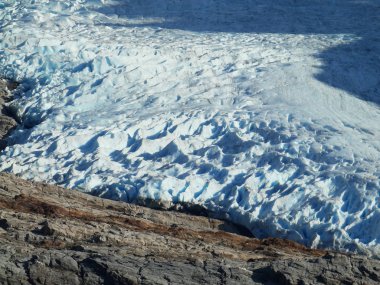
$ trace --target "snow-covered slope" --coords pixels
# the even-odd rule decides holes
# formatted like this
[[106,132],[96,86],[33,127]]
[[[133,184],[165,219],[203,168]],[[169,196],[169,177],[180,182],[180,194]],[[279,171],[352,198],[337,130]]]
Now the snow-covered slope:
[[200,203],[213,210],[228,214],[229,218],[250,228],[255,235],[285,237],[310,245],[365,251],[380,255],[380,68],[379,25],[380,7],[378,1],[343,1],[205,0],[107,1],[87,0],[0,1],[1,34],[0,43],[0,75],[22,80],[22,94],[12,104],[24,123],[11,137],[11,145],[2,152],[0,170],[16,173],[26,178],[43,180],[86,191],[92,190],[104,197],[133,201],[138,197]]

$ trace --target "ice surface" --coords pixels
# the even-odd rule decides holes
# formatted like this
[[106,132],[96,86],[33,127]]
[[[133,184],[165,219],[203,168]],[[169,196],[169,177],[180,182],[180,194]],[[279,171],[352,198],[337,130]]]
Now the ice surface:
[[7,1],[0,2],[0,75],[21,80],[20,94],[12,104],[23,124],[11,137],[11,143],[1,154],[0,170],[12,172],[29,179],[42,180],[86,191],[93,191],[104,197],[132,201],[142,197],[178,202],[199,203],[247,227],[258,237],[273,236],[290,238],[315,247],[327,247],[380,254],[380,60],[379,27],[380,7],[378,1],[336,1],[212,0],[100,1],[95,0],[49,1]]

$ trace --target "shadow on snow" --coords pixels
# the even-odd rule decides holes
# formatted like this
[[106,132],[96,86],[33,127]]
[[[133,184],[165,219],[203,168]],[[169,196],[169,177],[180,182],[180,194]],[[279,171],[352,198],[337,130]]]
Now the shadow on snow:
[[[322,61],[321,71],[314,76],[319,80],[336,88],[342,89],[363,100],[380,105],[380,1],[374,0],[355,1],[351,0],[332,0],[328,1],[316,0],[285,0],[281,1],[269,0],[237,0],[233,1],[221,0],[161,0],[151,1],[129,0],[130,1],[116,0],[110,5],[102,5],[96,12],[109,16],[117,16],[127,21],[125,25],[109,23],[104,23],[114,28],[128,26],[143,26],[170,29],[188,30],[198,32],[262,33],[293,34],[348,34],[357,40],[325,50],[314,56]],[[142,24],[127,23],[135,19],[150,19],[150,21]]]

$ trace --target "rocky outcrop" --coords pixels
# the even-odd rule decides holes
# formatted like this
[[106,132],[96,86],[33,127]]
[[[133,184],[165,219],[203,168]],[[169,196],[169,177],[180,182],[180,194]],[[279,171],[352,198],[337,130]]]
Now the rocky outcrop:
[[223,221],[175,212],[155,210],[125,203],[107,200],[45,184],[27,182],[8,174],[2,173],[0,179],[0,284],[380,284],[380,262],[361,256],[350,255],[306,248],[294,242],[278,239],[268,239],[260,240],[235,234],[239,229]]
[[0,150],[4,149],[6,145],[6,136],[15,128],[17,124],[15,120],[11,117],[6,107],[5,106],[7,102],[11,99],[11,91],[13,91],[16,87],[17,89],[17,84],[8,80],[0,79]]

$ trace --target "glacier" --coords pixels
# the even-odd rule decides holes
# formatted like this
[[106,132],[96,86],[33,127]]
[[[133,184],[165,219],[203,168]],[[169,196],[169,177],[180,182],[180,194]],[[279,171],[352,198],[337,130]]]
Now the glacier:
[[21,123],[9,139],[9,146],[0,153],[0,170],[17,174],[24,178],[52,183],[112,199],[134,202],[142,198],[178,203],[184,202],[198,204],[248,228],[257,237],[273,236],[292,239],[309,246],[338,249],[380,256],[380,41],[380,1],[328,0],[324,1],[270,0],[159,0],[153,1],[123,0],[7,0],[0,2],[0,76],[18,80],[21,84],[10,107]]

